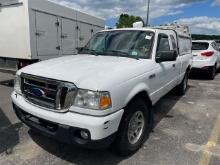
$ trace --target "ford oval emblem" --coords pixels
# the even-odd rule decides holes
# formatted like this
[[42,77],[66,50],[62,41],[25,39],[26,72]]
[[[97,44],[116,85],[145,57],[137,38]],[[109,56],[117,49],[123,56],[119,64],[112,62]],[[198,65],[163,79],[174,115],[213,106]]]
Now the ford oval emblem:
[[41,89],[37,88],[31,88],[30,91],[32,94],[38,97],[40,97],[45,96],[45,92]]

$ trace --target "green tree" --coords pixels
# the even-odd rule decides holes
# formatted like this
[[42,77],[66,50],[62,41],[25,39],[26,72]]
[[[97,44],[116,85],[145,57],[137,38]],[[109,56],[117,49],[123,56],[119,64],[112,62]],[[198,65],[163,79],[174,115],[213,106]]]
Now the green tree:
[[220,35],[210,35],[196,34],[192,34],[192,38],[195,40],[220,40]]
[[116,22],[116,27],[119,28],[127,28],[132,27],[134,22],[142,21],[144,25],[144,22],[142,18],[138,16],[136,16],[125,14],[121,14],[119,20],[117,24]]

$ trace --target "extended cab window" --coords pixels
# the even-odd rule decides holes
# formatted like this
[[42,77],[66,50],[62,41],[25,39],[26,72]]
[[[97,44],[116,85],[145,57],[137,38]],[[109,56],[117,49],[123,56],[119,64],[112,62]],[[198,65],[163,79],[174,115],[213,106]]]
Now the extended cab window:
[[160,34],[159,36],[158,43],[157,51],[160,51],[158,52],[163,51],[170,51],[169,39],[168,36],[164,34]]
[[177,44],[175,39],[173,35],[170,35],[171,40],[173,48],[173,50],[177,50]]
[[191,53],[192,49],[192,43],[191,38],[190,38],[183,36],[178,36],[179,38],[179,48],[180,56],[186,55]]

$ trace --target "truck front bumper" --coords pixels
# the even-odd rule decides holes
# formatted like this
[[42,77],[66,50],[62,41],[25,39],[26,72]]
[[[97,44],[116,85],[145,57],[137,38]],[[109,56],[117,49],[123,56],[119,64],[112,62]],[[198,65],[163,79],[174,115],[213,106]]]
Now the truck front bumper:
[[[13,107],[16,114],[20,120],[30,127],[36,130],[45,135],[53,138],[59,141],[71,144],[79,145],[88,148],[102,148],[106,147],[114,141],[114,138],[117,131],[124,111],[123,109],[107,116],[103,116],[101,117],[84,115],[71,112],[63,113],[58,113],[42,109],[41,108],[31,104],[25,100],[22,96],[17,94],[14,91],[12,94]],[[83,138],[81,134],[82,131],[88,135],[88,138]]]

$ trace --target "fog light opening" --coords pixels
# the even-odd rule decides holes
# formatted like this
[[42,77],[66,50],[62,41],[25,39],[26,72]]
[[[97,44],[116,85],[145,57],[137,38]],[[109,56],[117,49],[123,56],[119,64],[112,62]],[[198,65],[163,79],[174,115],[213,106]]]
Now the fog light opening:
[[80,131],[80,135],[84,140],[88,140],[89,138],[89,134],[85,131]]

